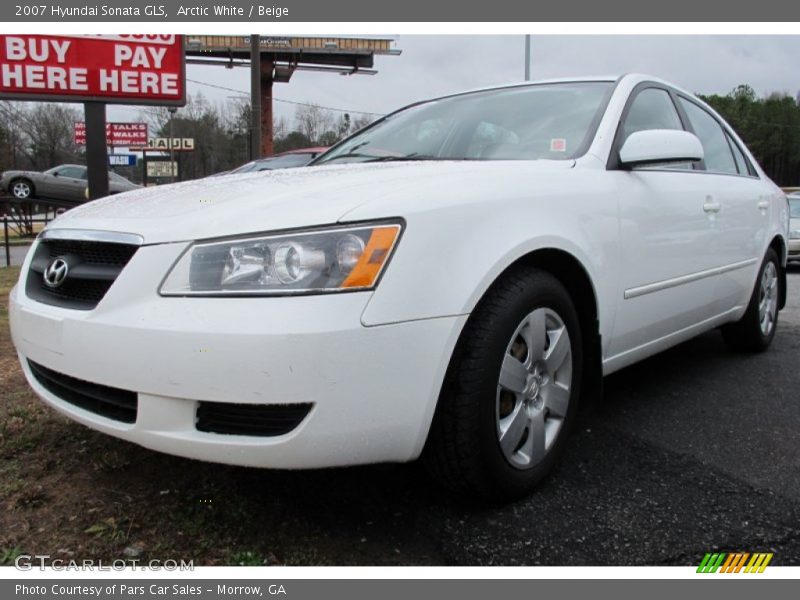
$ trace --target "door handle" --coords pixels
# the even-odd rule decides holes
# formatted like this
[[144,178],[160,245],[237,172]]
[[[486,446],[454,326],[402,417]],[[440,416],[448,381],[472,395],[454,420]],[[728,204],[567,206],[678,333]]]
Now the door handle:
[[769,200],[765,199],[762,199],[758,202],[757,207],[761,210],[766,210],[769,208],[770,204]]
[[713,201],[709,196],[703,204],[703,210],[707,213],[716,213],[720,211],[721,207],[721,203],[717,201]]

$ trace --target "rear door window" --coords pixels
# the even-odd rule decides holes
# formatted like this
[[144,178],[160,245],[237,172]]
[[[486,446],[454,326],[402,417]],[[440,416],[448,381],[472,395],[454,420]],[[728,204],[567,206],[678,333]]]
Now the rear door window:
[[80,179],[84,177],[86,170],[84,167],[72,166],[68,166],[62,168],[57,171],[57,174],[62,177],[72,178],[76,179]]
[[750,162],[741,149],[732,137],[726,133],[727,138],[733,153],[737,168],[739,174],[754,176],[755,172]]

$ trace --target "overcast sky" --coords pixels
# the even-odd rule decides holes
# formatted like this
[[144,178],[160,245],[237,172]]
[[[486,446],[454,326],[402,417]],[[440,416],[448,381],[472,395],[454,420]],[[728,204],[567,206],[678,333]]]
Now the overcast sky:
[[[727,93],[740,83],[748,83],[761,95],[776,91],[796,94],[800,88],[800,36],[712,36],[708,35],[628,36],[552,36],[532,36],[532,78],[618,74],[628,72],[643,72],[664,78],[691,91],[702,93]],[[400,56],[376,56],[377,75],[342,76],[334,74],[297,71],[289,83],[275,83],[274,98],[317,104],[354,111],[385,113],[416,100],[473,88],[522,80],[524,76],[524,36],[402,35],[374,36],[394,38],[396,49],[403,50]],[[188,65],[187,78],[245,91],[249,91],[249,69]],[[214,102],[223,102],[234,93],[189,82],[189,94],[201,93]],[[109,107],[108,120],[133,120],[136,116],[137,108]],[[291,118],[296,108],[288,103],[275,102],[276,115]]]

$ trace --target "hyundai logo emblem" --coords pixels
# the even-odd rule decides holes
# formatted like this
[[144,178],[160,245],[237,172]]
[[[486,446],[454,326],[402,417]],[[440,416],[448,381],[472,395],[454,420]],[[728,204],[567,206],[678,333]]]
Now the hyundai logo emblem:
[[67,276],[69,269],[68,263],[62,258],[56,258],[50,262],[43,273],[43,278],[46,285],[51,288],[56,288],[62,285]]

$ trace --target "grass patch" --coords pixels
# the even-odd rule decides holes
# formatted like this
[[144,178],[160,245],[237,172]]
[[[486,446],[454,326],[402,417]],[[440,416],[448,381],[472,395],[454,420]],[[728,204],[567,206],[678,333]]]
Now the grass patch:
[[266,563],[266,559],[256,552],[247,551],[243,552],[237,552],[232,555],[229,560],[230,564],[237,566],[261,566]]
[[0,565],[10,565],[14,563],[15,559],[25,553],[18,548],[8,548],[0,547]]
[[20,270],[20,266],[13,266],[9,267],[4,267],[0,268],[0,294],[2,297],[0,300],[0,305],[3,309],[3,314],[7,316],[7,308],[8,304],[7,297],[11,289],[16,283],[19,277]]
[[84,530],[84,533],[90,534],[100,538],[105,538],[117,542],[127,542],[129,538],[132,522],[126,518],[118,519],[114,517],[109,517],[93,524]]

